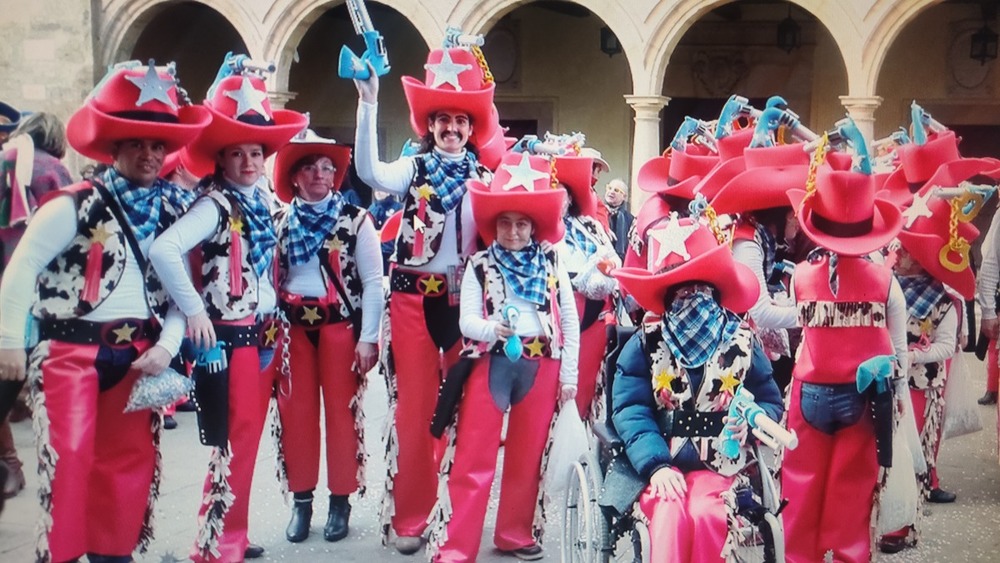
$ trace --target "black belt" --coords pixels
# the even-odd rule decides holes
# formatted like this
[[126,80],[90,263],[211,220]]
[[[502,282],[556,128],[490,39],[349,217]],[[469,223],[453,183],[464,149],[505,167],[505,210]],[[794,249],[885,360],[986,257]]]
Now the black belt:
[[333,324],[350,320],[341,313],[340,304],[324,304],[316,300],[304,299],[297,303],[292,303],[282,300],[279,305],[281,310],[285,312],[288,322],[292,325],[301,326],[307,329],[316,328],[329,324]]
[[723,419],[727,413],[723,412],[709,412],[674,410],[662,410],[657,412],[657,420],[661,433],[665,438],[678,437],[718,437],[724,428]]
[[397,292],[422,295],[426,297],[437,297],[446,296],[448,291],[448,280],[446,274],[438,273],[409,271],[395,268],[390,275],[390,291]]
[[96,345],[105,345],[112,348],[125,348],[131,346],[135,341],[156,339],[161,331],[156,319],[144,319],[128,318],[105,322],[97,322],[80,319],[48,319],[40,321],[39,332],[40,339],[46,340],[50,339],[73,344]]
[[[545,336],[526,336],[521,338],[523,346],[522,357],[533,360],[543,357],[551,357],[551,352],[550,339]],[[490,349],[490,353],[496,355],[504,355],[504,342],[498,340]]]
[[280,327],[276,319],[266,319],[249,325],[213,324],[217,340],[226,342],[231,349],[243,347],[273,348],[276,342],[280,331]]

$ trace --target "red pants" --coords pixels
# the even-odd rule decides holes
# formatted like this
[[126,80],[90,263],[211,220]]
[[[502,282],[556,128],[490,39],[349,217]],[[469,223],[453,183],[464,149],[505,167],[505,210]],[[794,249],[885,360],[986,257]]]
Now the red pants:
[[783,513],[786,539],[786,557],[790,563],[815,563],[824,560],[824,554],[832,549],[836,562],[869,562],[871,555],[872,530],[870,526],[873,502],[879,471],[876,455],[871,407],[866,406],[857,423],[837,431],[831,435],[817,430],[803,418],[801,400],[801,381],[793,378],[788,413],[788,428],[796,432],[799,439],[798,449],[785,451],[782,467],[782,493],[790,501]]
[[640,507],[650,522],[650,542],[651,548],[650,561],[683,563],[714,562],[720,561],[728,531],[727,510],[721,495],[731,488],[735,478],[723,476],[708,470],[686,472],[687,497],[679,501],[670,501],[654,496],[651,487],[647,486],[640,498]]
[[[234,497],[233,504],[223,515],[223,532],[218,542],[219,556],[202,557],[196,544],[190,558],[195,561],[220,561],[228,563],[242,561],[247,544],[249,500],[259,443],[264,425],[273,383],[273,369],[260,370],[258,349],[255,345],[235,348],[229,363],[228,419],[230,452],[228,486]],[[212,484],[211,470],[206,477],[204,489],[205,494],[199,512],[199,528],[209,525],[207,512],[210,502],[207,494]]]
[[422,295],[393,292],[390,302],[391,341],[397,392],[394,427],[398,439],[397,472],[393,479],[394,513],[391,526],[398,536],[420,536],[426,527],[427,518],[436,500],[436,488],[432,485],[437,482],[438,468],[443,442],[434,438],[430,432],[430,424],[436,404],[438,391],[444,372],[457,361],[461,343],[457,343],[443,353],[433,340],[426,325],[434,320],[425,318]]
[[1000,351],[998,351],[998,340],[990,340],[988,346],[988,352],[986,361],[987,373],[987,391],[996,393],[1000,387],[1000,358]]
[[[585,421],[589,420],[593,401],[595,396],[600,369],[605,357],[607,317],[607,307],[593,324],[580,332],[580,347],[578,363],[578,387],[576,397],[576,402],[581,418]],[[578,314],[583,315],[586,299],[581,293],[574,293]]]
[[[99,346],[50,341],[49,354],[42,364],[44,408],[48,421],[49,444],[58,456],[52,483],[51,529],[47,535],[52,561],[70,561],[87,553],[120,556],[130,555],[136,547],[144,521],[154,473],[156,454],[149,410],[123,413],[132,388],[140,373],[134,369],[110,389],[99,393],[97,372],[93,366]],[[151,346],[151,341],[139,341],[133,344],[140,355]]]
[[[448,493],[453,512],[447,526],[447,538],[433,559],[442,562],[476,561],[496,467],[504,414],[496,405],[489,389],[489,357],[477,361],[472,373],[466,383],[458,414],[455,456],[448,478]],[[532,529],[539,488],[541,462],[558,396],[560,361],[542,357],[533,386],[522,401],[511,406],[505,443],[504,464],[494,542],[499,549],[508,551],[536,544]]]
[[339,322],[312,331],[318,338],[318,345],[314,345],[303,326],[290,326],[289,343],[291,377],[290,385],[283,385],[278,396],[278,405],[282,423],[283,451],[287,469],[289,488],[292,492],[305,492],[317,488],[320,458],[320,403],[322,398],[327,466],[327,486],[333,495],[349,495],[359,488],[358,472],[360,455],[358,434],[355,428],[355,416],[349,405],[359,389],[359,376],[351,369],[356,345],[349,322]]

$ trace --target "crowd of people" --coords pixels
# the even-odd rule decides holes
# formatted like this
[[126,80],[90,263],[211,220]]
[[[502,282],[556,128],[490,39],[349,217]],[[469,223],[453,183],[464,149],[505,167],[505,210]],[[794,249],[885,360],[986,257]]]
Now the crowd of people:
[[[351,502],[366,491],[368,451],[384,451],[387,465],[379,515],[383,543],[442,562],[475,561],[479,552],[500,447],[504,452],[493,544],[519,560],[541,559],[546,493],[544,485],[557,415],[579,416],[589,427],[610,421],[643,488],[628,502],[650,529],[651,561],[732,561],[746,539],[736,530],[737,490],[748,485],[746,468],[762,454],[780,480],[788,561],[860,561],[919,545],[922,502],[955,502],[936,473],[950,372],[969,337],[966,303],[978,295],[992,378],[982,403],[996,402],[1000,230],[996,219],[985,239],[978,283],[968,262],[978,232],[971,222],[1000,180],[1000,159],[962,157],[956,135],[919,111],[910,138],[868,144],[848,118],[820,136],[804,127],[780,97],[758,110],[734,95],[719,120],[684,129],[667,151],[641,165],[635,187],[650,194],[633,217],[626,183],[610,180],[601,202],[596,186],[610,167],[579,133],[507,139],[495,103],[492,76],[479,48],[450,40],[428,54],[425,79],[402,77],[417,143],[390,163],[378,155],[379,77],[374,67],[354,81],[359,95],[354,148],[317,135],[302,112],[270,108],[263,69],[231,54],[200,105],[182,95],[172,67],[132,62],[114,66],[65,125],[49,113],[25,115],[2,103],[0,170],[0,230],[4,259],[0,297],[0,464],[6,498],[26,486],[7,420],[25,386],[36,433],[43,518],[37,545],[38,561],[126,562],[149,548],[161,478],[170,478],[159,454],[160,432],[176,426],[172,409],[197,409],[200,441],[211,450],[198,516],[192,515],[191,560],[237,562],[267,553],[248,538],[253,473],[261,436],[269,423],[277,444],[280,483],[292,503],[286,541],[302,542],[310,536],[317,486],[329,492],[323,538],[334,543],[350,535]],[[390,423],[381,449],[365,433],[364,394],[375,367],[387,383]],[[173,371],[191,378],[194,392],[149,408],[130,408],[136,389]],[[732,415],[733,401],[749,396],[758,413],[787,429],[794,440],[758,448],[757,419]],[[351,165],[377,195],[370,211],[342,190]],[[61,162],[67,144],[98,164],[75,184]],[[632,326],[617,360],[608,365],[607,334]],[[919,498],[902,499],[891,482],[915,482]]]

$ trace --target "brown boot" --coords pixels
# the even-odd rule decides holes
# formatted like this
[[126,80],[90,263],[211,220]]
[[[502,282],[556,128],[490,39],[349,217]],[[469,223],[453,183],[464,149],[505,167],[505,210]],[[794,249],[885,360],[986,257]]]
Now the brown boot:
[[22,464],[17,455],[9,422],[5,420],[0,424],[0,461],[2,461],[8,466],[9,471],[3,485],[2,495],[6,499],[12,498],[25,488],[26,483],[24,474],[22,468]]

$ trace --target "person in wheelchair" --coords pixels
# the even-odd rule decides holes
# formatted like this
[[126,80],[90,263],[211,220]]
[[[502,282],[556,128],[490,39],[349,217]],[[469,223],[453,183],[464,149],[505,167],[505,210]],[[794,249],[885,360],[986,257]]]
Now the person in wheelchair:
[[[750,392],[769,417],[778,421],[784,411],[779,390],[772,377],[771,366],[761,346],[740,315],[757,301],[759,285],[749,267],[734,261],[729,245],[720,243],[707,226],[675,214],[669,219],[668,236],[650,248],[659,267],[654,271],[629,267],[612,272],[626,292],[650,313],[637,333],[626,343],[620,355],[612,388],[612,420],[625,445],[626,455],[640,477],[649,483],[639,497],[639,507],[649,522],[651,552],[650,561],[667,562],[717,561],[730,558],[738,541],[729,523],[735,521],[736,489],[747,483],[742,470],[754,457],[747,441],[747,425],[727,418],[728,407],[741,385]],[[734,458],[723,454],[720,435],[725,427],[739,444]]]
[[497,549],[523,560],[542,559],[539,523],[541,468],[557,403],[572,406],[577,387],[577,361],[579,350],[579,322],[569,277],[550,245],[563,239],[562,210],[566,191],[552,188],[549,161],[542,157],[508,152],[489,187],[475,179],[468,182],[476,228],[488,248],[471,256],[462,282],[460,326],[464,337],[462,360],[450,372],[439,397],[435,418],[451,418],[447,389],[458,377],[464,389],[451,395],[457,401],[457,418],[448,432],[448,448],[442,460],[437,503],[431,513],[429,549],[432,562],[473,561],[477,559],[500,443],[504,414],[509,411],[503,470],[494,539]]

